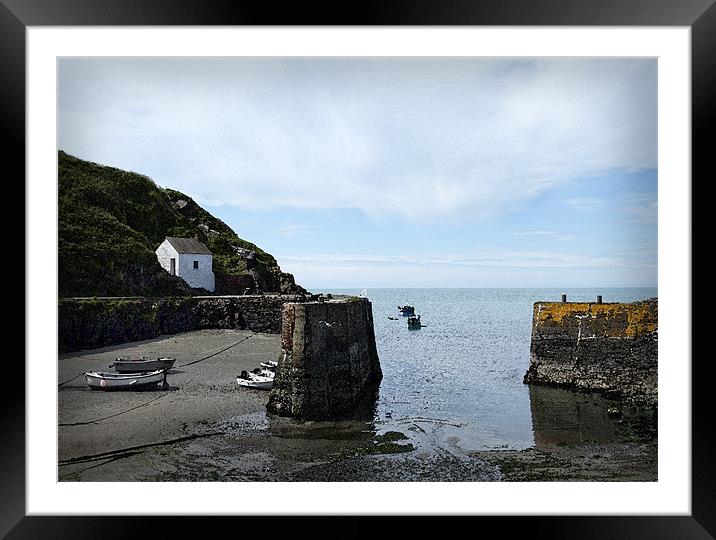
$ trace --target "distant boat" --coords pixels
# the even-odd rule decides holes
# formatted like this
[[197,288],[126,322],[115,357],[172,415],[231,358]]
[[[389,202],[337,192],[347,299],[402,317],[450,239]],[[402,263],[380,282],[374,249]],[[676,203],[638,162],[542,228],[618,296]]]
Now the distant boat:
[[154,358],[140,357],[117,357],[114,362],[108,367],[114,368],[117,373],[127,373],[150,372],[160,370],[168,370],[172,368],[176,360],[175,358],[165,357]]
[[414,315],[415,311],[414,307],[409,305],[405,305],[403,306],[398,306],[398,309],[402,316],[409,316]]
[[265,362],[261,362],[260,366],[269,370],[275,371],[278,366],[278,362],[269,360],[269,361]]
[[161,382],[166,383],[166,370],[158,370],[148,373],[139,373],[121,374],[110,372],[88,372],[84,373],[85,379],[89,387],[94,390],[125,390],[144,389],[154,387]]
[[408,329],[420,329],[422,326],[420,319],[420,315],[416,315],[418,316],[409,316],[407,321],[408,325]]
[[367,298],[367,289],[363,288],[360,294],[361,299],[362,298]]
[[253,388],[257,389],[268,390],[272,388],[274,380],[274,378],[246,372],[244,369],[240,375],[236,377],[237,384],[242,387]]

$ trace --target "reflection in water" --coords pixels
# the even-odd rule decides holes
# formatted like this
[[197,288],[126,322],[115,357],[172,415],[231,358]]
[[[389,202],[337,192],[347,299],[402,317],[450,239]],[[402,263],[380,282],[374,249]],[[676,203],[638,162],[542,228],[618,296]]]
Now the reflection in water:
[[552,387],[533,385],[529,385],[530,400],[535,446],[539,450],[552,448],[556,446],[568,446],[589,443],[605,443],[623,440],[627,435],[627,429],[644,422],[648,424],[652,423],[653,412],[629,406],[596,394],[579,393]]
[[364,394],[349,418],[343,418],[330,421],[301,421],[268,413],[268,427],[272,436],[288,439],[329,440],[353,440],[362,441],[372,439],[376,432],[375,419],[377,415],[378,390],[377,388]]
[[[580,290],[514,289],[369,289],[367,293],[372,305],[377,347],[384,376],[380,389],[376,425],[381,430],[393,430],[409,433],[421,447],[452,448],[456,445],[463,450],[520,450],[534,446],[533,419],[535,407],[523,377],[529,365],[533,302],[540,300],[557,299],[565,292],[573,300],[589,300],[601,293],[607,301],[630,301],[656,295],[656,289],[584,289]],[[425,326],[418,331],[408,331],[406,319],[398,314],[397,306],[407,304],[414,305]],[[567,411],[576,412],[578,407],[564,404],[564,420],[569,422]],[[316,291],[358,295],[359,290]]]
[[[367,291],[372,305],[377,347],[384,376],[379,389],[380,395],[370,395],[352,418],[334,422],[296,422],[270,418],[270,433],[298,447],[303,439],[312,451],[322,444],[329,453],[340,443],[352,448],[354,443],[389,432],[401,432],[418,450],[416,455],[441,453],[460,454],[484,450],[522,450],[526,448],[576,444],[589,441],[608,442],[622,437],[624,424],[607,413],[613,402],[601,396],[582,394],[554,388],[523,385],[523,377],[528,367],[533,301],[558,298],[561,292],[576,300],[589,300],[602,293],[610,301],[630,301],[656,295],[656,289],[587,289],[579,290],[515,289],[377,289]],[[406,319],[398,315],[397,305],[414,304],[426,326],[417,331],[408,331]],[[327,292],[358,295],[361,290],[332,290]]]
[[373,423],[361,421],[301,421],[269,414],[269,428],[271,436],[283,439],[296,439],[337,441],[370,440],[374,437],[376,431]]

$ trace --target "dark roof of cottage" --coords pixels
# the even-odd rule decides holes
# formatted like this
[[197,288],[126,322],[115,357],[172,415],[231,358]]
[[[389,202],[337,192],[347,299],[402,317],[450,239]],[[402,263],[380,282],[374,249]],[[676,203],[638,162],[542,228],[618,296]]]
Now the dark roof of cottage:
[[195,238],[166,237],[166,240],[175,248],[178,253],[191,254],[205,254],[212,255],[212,252],[203,244]]

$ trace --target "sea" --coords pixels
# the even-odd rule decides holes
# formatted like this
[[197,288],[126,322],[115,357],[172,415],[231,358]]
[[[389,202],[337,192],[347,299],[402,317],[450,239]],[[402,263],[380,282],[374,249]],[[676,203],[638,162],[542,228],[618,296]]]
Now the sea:
[[[614,435],[614,427],[606,416],[611,402],[598,396],[524,384],[523,379],[530,363],[530,345],[533,304],[538,301],[560,301],[563,293],[571,301],[593,301],[601,294],[604,302],[629,302],[658,296],[655,288],[510,289],[506,288],[442,289],[366,289],[366,294],[372,305],[377,348],[383,374],[375,409],[375,425],[382,431],[410,431],[432,440],[432,446],[458,445],[464,451],[501,450],[519,450],[539,446],[540,442],[565,443],[607,440]],[[408,330],[406,317],[400,315],[398,305],[413,305],[423,325],[419,330]],[[332,289],[319,292],[360,296],[362,289]]]

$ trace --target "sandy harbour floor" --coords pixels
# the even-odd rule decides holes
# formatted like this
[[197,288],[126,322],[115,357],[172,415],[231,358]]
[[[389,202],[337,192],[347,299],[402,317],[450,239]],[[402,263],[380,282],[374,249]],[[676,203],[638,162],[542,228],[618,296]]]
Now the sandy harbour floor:
[[[449,444],[431,444],[430,433],[383,431],[373,421],[298,422],[265,414],[269,392],[238,388],[234,377],[243,370],[251,370],[263,361],[279,359],[280,336],[237,330],[204,330],[59,356],[58,425],[58,476],[60,481],[546,481],[656,481],[657,453],[655,438],[633,435],[611,443],[544,447],[518,451],[463,452]],[[115,356],[174,356],[177,360],[168,377],[169,389],[128,392],[90,391],[81,375],[84,371],[107,371]]]

